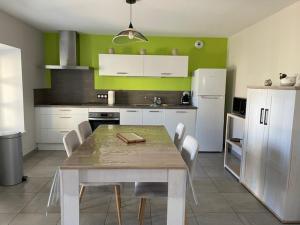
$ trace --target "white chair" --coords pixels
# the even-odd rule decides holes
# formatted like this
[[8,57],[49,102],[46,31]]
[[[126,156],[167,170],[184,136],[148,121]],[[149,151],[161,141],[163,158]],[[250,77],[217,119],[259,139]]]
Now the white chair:
[[179,152],[181,152],[183,140],[185,133],[185,125],[183,123],[179,123],[176,128],[174,138],[174,143],[176,146]]
[[[116,204],[118,220],[119,225],[122,225],[121,212],[121,201],[120,188],[120,184],[118,183],[80,183],[80,201],[82,200],[83,194],[86,187],[91,186],[106,186],[110,185],[114,186],[115,196],[116,200]],[[63,139],[63,143],[68,157],[70,157],[72,155],[73,151],[77,149],[80,145],[80,142],[77,134],[75,130],[73,130],[64,135]]]
[[81,122],[78,126],[78,130],[80,142],[83,143],[86,139],[86,138],[92,134],[92,129],[89,122],[88,121],[85,121]]
[[[153,197],[168,197],[168,183],[163,183],[139,182],[135,182],[135,196],[140,197],[140,204],[139,208],[138,217],[140,225],[144,225],[144,212],[145,208],[146,200]],[[182,148],[181,155],[187,166],[188,172],[188,176],[189,184],[191,188],[193,195],[196,206],[198,204],[197,197],[194,190],[192,179],[197,158],[198,152],[198,143],[196,139],[188,135],[185,139],[183,143]],[[184,223],[187,224],[187,217]]]

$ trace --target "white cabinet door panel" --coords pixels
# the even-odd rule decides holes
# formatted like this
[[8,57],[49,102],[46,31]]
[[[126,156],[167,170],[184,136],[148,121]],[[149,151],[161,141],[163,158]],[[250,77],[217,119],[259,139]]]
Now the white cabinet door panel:
[[40,115],[40,128],[45,129],[77,129],[78,124],[89,119],[87,115]]
[[249,89],[247,99],[247,109],[245,129],[245,140],[243,164],[244,166],[242,176],[242,182],[246,184],[255,195],[262,198],[264,189],[265,170],[266,166],[264,162],[265,158],[265,150],[266,146],[265,139],[265,130],[266,126],[264,124],[264,114],[267,103],[267,90],[255,89]]
[[63,136],[67,133],[73,129],[40,129],[41,135],[40,133],[41,137],[40,143],[63,143]]
[[78,114],[86,114],[84,115],[88,116],[88,110],[87,108],[83,108],[77,107],[79,108],[65,107],[38,107],[40,108],[36,108],[36,113],[40,114],[41,115],[68,115],[73,114],[71,115]]
[[143,109],[143,125],[163,125],[164,123],[164,110],[162,109]]
[[131,55],[109,54],[100,54],[99,57],[99,74],[105,76],[105,75],[112,76],[142,76],[143,74],[143,56],[139,55]]
[[175,134],[175,130],[178,123],[183,123],[186,127],[186,135],[190,135],[194,136],[195,134],[196,111],[197,110],[189,109],[190,110],[182,109],[166,109],[165,112],[165,126],[171,138],[173,139]]
[[160,55],[145,55],[144,58],[144,76],[148,76],[169,77],[187,77],[188,75],[188,56],[167,56],[163,55],[159,56]]
[[138,109],[134,108],[131,109],[129,108],[125,109],[120,109],[120,124],[123,125],[141,125],[143,124],[142,113],[142,109]]

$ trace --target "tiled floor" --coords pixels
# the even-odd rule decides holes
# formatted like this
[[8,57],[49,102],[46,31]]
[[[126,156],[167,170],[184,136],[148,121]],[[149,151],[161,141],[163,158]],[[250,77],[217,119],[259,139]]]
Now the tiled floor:
[[[197,206],[195,206],[190,190],[187,195],[187,200],[188,220],[190,225],[276,225],[280,224],[273,215],[269,212],[250,194],[223,168],[223,154],[207,154],[199,154],[197,165],[195,180],[195,187],[199,202]],[[59,206],[53,206],[48,210],[48,214],[46,217],[46,204],[51,183],[51,179],[58,165],[63,161],[66,156],[63,151],[40,151],[34,153],[24,161],[25,173],[29,178],[27,182],[13,187],[0,187],[0,225],[60,225]],[[81,213],[80,215],[81,225],[117,225],[116,211],[114,197],[111,187],[104,187],[100,188],[88,188],[81,204]],[[138,200],[133,197],[133,185],[128,183],[123,185],[122,190],[122,208],[124,225],[138,225],[137,216]],[[161,198],[157,198],[147,202],[145,225],[166,225],[166,199]]]

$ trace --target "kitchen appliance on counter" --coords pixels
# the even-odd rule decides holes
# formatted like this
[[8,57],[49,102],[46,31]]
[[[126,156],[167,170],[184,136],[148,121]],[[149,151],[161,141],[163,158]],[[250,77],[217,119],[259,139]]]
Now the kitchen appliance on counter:
[[118,112],[89,112],[89,117],[88,119],[90,124],[93,131],[100,125],[107,124],[120,124],[120,113]]
[[108,91],[108,105],[112,106],[113,105],[115,104],[115,91]]
[[239,116],[244,117],[245,117],[246,113],[246,106],[247,102],[246,98],[244,98],[234,97],[233,100],[232,113]]
[[226,75],[226,69],[198,69],[193,73],[192,82],[192,102],[194,106],[198,107],[197,111],[196,128],[196,137],[199,143],[200,151],[205,152],[223,152],[223,139],[224,119],[225,97]]
[[181,99],[181,104],[186,105],[190,105],[191,98],[190,93],[191,92],[183,92]]

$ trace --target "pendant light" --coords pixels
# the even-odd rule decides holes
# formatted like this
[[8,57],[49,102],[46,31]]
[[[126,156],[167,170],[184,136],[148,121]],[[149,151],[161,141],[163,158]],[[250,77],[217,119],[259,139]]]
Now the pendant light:
[[114,37],[111,41],[115,44],[127,44],[137,42],[148,42],[148,39],[142,34],[134,29],[132,23],[132,5],[136,3],[136,0],[126,0],[127,3],[130,4],[130,20],[129,27],[125,30],[122,31],[115,36]]

